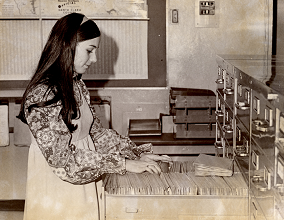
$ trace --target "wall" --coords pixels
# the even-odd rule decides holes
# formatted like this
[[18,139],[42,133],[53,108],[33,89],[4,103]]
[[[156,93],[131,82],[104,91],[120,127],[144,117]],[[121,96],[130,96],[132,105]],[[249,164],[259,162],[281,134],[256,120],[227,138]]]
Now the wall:
[[[251,0],[241,1],[233,0],[229,1],[223,0],[218,0],[220,8],[219,13],[219,27],[215,28],[195,28],[195,0],[167,0],[167,79],[168,87],[175,87],[196,88],[209,89],[215,91],[215,82],[217,66],[215,60],[216,54],[259,54],[263,55],[271,52],[272,42],[272,0]],[[100,95],[108,94],[112,96],[113,127],[120,132],[125,133],[125,121],[121,120],[133,111],[133,117],[157,117],[160,110],[168,112],[168,88],[162,88],[158,89],[154,88],[137,89],[130,88],[128,89],[107,89],[99,90]],[[179,9],[179,24],[171,24],[171,9]],[[137,112],[136,110],[139,105],[144,105],[142,112]]]
[[[220,53],[243,54],[264,54],[269,53],[271,45],[270,41],[271,19],[270,20],[271,12],[268,13],[268,7],[267,2],[271,5],[272,0],[247,0],[241,1],[233,0],[229,1],[225,0],[219,0],[220,9],[219,24],[219,28],[195,28],[194,22],[195,4],[195,0],[167,0],[167,83],[169,87],[201,88],[215,90],[216,66],[215,55]],[[111,96],[112,122],[112,127],[122,134],[125,134],[127,129],[127,119],[132,118],[158,118],[160,113],[168,113],[169,92],[168,88],[113,88],[99,89],[91,88],[92,92],[104,96]],[[1,160],[1,171],[5,172],[5,178],[1,177],[2,182],[9,184],[4,186],[0,184],[0,191],[7,190],[5,198],[10,197],[20,199],[24,199],[23,185],[14,187],[13,183],[25,182],[26,166],[27,154],[28,148],[18,148],[10,147],[8,148],[0,148]],[[170,9],[178,9],[180,17],[178,24],[170,24]],[[1,91],[1,96],[21,96],[23,91]],[[19,166],[12,163],[19,159]]]
[[[234,0],[216,0],[219,6],[219,27],[215,28],[195,28],[195,0],[168,0],[167,10],[175,9],[179,10],[179,24],[172,24],[168,20],[168,44],[167,54],[168,62],[168,78],[169,86],[175,86],[195,88],[203,88],[215,90],[215,79],[216,69],[215,54],[266,54],[267,50],[271,50],[271,32],[272,0],[246,0],[242,1]],[[270,8],[268,12],[268,3]]]
[[159,113],[169,113],[169,92],[167,88],[135,88],[121,89],[107,88],[109,89],[91,90],[91,94],[96,94],[100,96],[111,96],[112,127],[116,130],[121,134],[126,135],[127,132],[128,122],[130,118],[136,119],[139,118],[145,118],[152,119],[159,118]]
[[284,13],[283,15],[284,7],[284,1],[278,0],[277,3],[277,34],[276,51],[276,55],[284,55]]

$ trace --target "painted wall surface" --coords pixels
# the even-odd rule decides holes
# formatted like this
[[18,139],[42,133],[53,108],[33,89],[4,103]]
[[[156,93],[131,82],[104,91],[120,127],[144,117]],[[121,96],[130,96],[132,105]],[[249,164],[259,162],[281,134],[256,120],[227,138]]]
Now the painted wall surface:
[[276,54],[279,55],[284,55],[284,15],[283,10],[284,12],[284,1],[280,0],[278,1],[277,2],[277,35],[276,50]]
[[126,89],[103,89],[94,91],[100,96],[111,96],[111,110],[112,114],[111,119],[112,123],[112,127],[122,135],[126,135],[128,126],[129,119],[155,119],[159,118],[159,113],[169,113],[169,90],[166,88],[162,88],[158,89],[150,88],[143,89],[143,88],[130,88]]
[[[168,6],[169,16],[167,36],[168,42],[167,56],[168,60],[168,78],[169,86],[176,86],[194,88],[202,88],[215,90],[216,66],[215,58],[216,54],[266,54],[269,47],[271,47],[271,34],[269,37],[269,31],[271,31],[271,20],[272,0],[245,0],[241,1],[235,0],[216,0],[216,7],[218,7],[219,15],[218,27],[214,28],[207,28],[195,27],[195,0],[168,0]],[[179,24],[171,24],[171,9],[178,9],[179,15]]]
[[28,153],[28,147],[20,147],[10,146],[8,147],[1,147],[0,150],[0,199],[21,199],[25,198],[26,176],[27,169]]

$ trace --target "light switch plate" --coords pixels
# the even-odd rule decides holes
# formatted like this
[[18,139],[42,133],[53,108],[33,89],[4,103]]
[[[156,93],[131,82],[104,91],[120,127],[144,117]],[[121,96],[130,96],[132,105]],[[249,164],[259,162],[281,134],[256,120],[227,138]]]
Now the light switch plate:
[[178,9],[175,9],[171,10],[171,21],[174,25],[175,24],[179,23],[179,14]]

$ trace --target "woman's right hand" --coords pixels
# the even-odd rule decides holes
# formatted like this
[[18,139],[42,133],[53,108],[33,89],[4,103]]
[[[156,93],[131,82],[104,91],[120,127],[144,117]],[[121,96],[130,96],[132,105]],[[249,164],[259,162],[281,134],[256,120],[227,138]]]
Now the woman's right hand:
[[159,165],[154,161],[149,161],[147,162],[139,160],[130,160],[126,159],[126,171],[134,173],[141,173],[146,171],[150,173],[154,173],[159,174],[161,173],[161,169]]

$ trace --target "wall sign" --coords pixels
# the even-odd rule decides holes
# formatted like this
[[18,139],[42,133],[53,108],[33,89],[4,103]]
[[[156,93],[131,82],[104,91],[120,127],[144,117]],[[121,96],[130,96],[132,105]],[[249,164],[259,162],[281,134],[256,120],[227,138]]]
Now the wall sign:
[[79,0],[50,0],[46,1],[42,0],[0,0],[0,18],[40,18],[38,17],[47,18],[59,18],[67,14],[74,12],[83,13],[88,17],[117,18],[130,18],[147,19],[147,1],[145,0]]

